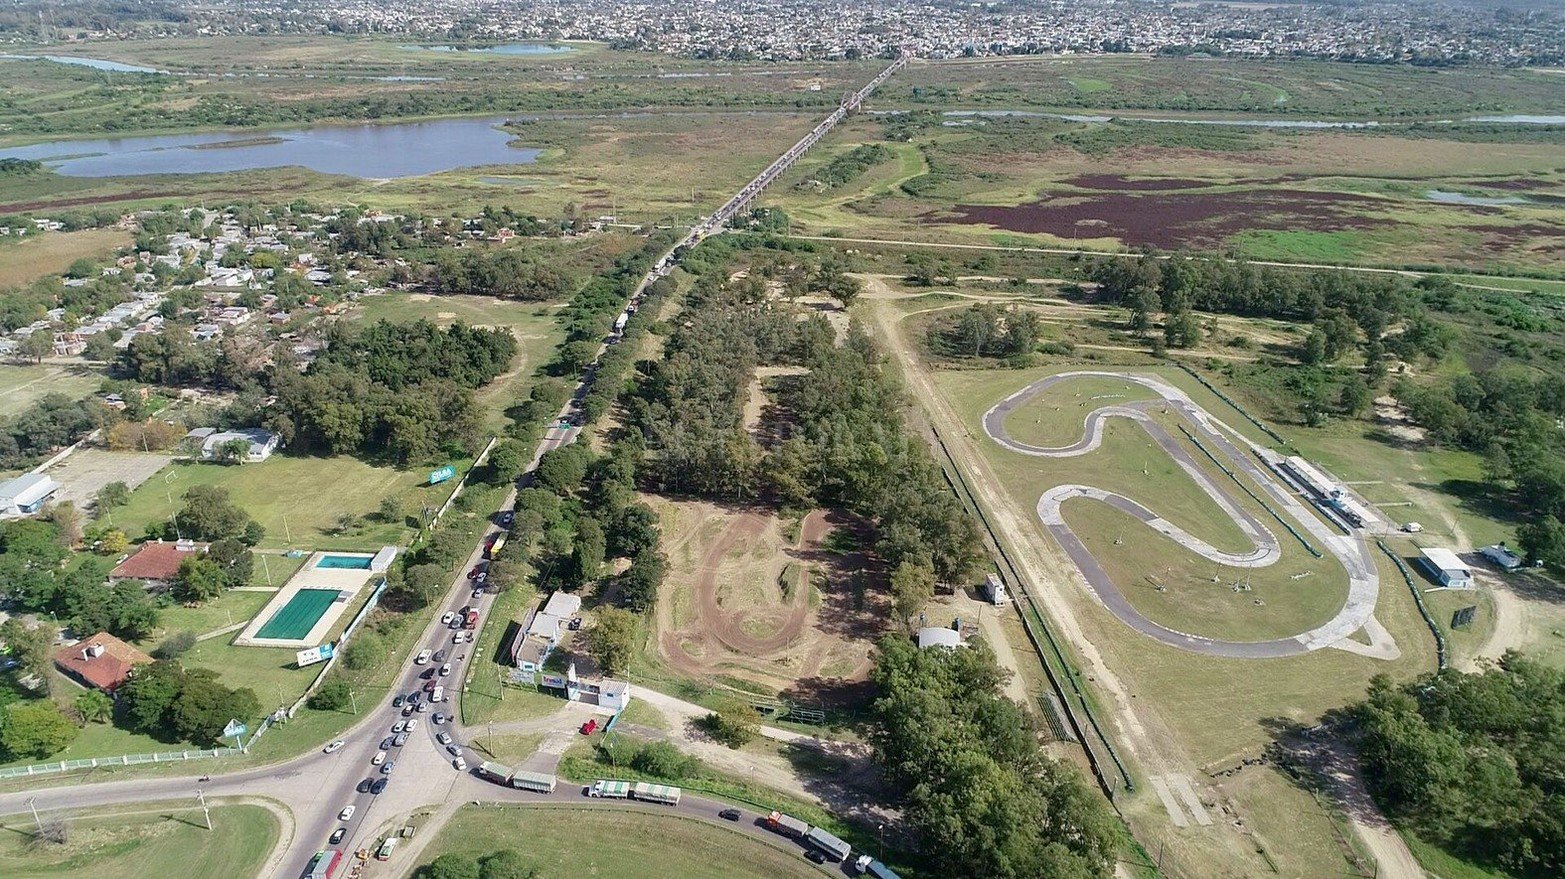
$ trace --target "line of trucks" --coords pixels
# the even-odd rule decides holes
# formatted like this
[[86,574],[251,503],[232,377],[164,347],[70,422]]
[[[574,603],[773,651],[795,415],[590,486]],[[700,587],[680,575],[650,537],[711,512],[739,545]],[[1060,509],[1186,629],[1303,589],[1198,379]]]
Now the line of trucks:
[[[773,811],[760,821],[769,830],[800,842],[832,863],[844,863],[852,853],[849,844],[824,829],[778,811]],[[599,779],[583,788],[583,795],[595,798],[622,799],[676,806],[681,802],[682,790],[677,786],[612,779]],[[475,774],[494,783],[545,794],[553,793],[558,785],[556,775],[518,770],[487,761],[475,768]],[[877,879],[901,879],[896,873],[880,861],[864,853],[850,863],[850,867],[857,873]]]
[[[781,835],[798,840],[834,863],[844,863],[852,853],[849,844],[824,829],[778,811],[772,811],[762,822],[767,828]],[[856,873],[867,875],[875,879],[901,879],[898,875],[883,863],[864,853],[852,861],[851,866]]]

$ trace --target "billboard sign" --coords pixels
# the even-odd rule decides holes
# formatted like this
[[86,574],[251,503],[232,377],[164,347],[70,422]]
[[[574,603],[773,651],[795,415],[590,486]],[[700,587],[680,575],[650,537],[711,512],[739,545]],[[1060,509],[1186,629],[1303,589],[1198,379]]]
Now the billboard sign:
[[1458,609],[1453,613],[1451,625],[1453,629],[1460,628],[1464,628],[1472,624],[1476,614],[1477,606],[1467,606]]
[[455,477],[456,473],[454,466],[446,465],[430,472],[428,478],[428,485],[434,485],[447,481]]
[[564,676],[556,674],[546,674],[541,675],[541,686],[554,689],[566,689],[567,683]]
[[331,659],[334,654],[334,643],[327,643],[316,647],[296,652],[297,667],[301,668]]
[[248,731],[247,726],[236,719],[231,719],[225,726],[223,733],[224,737],[238,738],[244,736]]

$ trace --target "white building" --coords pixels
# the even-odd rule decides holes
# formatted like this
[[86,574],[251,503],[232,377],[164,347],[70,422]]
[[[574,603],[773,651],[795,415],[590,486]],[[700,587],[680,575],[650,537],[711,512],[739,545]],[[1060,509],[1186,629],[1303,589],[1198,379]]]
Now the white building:
[[993,605],[1002,606],[1010,603],[1010,597],[1003,581],[994,573],[988,573],[985,578],[982,589],[985,598],[990,601]]
[[1482,547],[1479,551],[1482,556],[1505,571],[1514,571],[1524,566],[1524,558],[1512,551],[1504,543]]
[[1468,589],[1472,587],[1472,576],[1470,567],[1451,550],[1443,548],[1420,548],[1419,563],[1441,586],[1454,589]]
[[249,445],[246,453],[240,460],[247,462],[258,462],[266,460],[273,454],[280,444],[280,438],[277,434],[258,428],[249,428],[227,431],[220,431],[215,428],[197,428],[188,433],[186,439],[200,442],[199,456],[204,460],[212,460],[220,458],[224,444],[236,441],[246,441]]
[[36,513],[60,487],[59,483],[47,474],[37,473],[28,473],[0,484],[0,516],[24,516]]
[[916,642],[919,649],[927,649],[932,647],[955,648],[965,646],[959,632],[955,629],[944,627],[926,627],[918,630],[916,637]]

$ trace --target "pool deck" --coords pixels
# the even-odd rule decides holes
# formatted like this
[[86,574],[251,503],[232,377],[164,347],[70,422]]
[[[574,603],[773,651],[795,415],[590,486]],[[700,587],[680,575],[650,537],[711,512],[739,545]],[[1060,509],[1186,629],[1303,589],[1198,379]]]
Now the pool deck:
[[[375,554],[332,551],[313,553],[306,562],[246,626],[233,643],[242,646],[306,649],[320,645],[345,611],[356,606],[359,593],[367,583],[383,575],[368,568],[322,568],[317,565],[326,556],[348,556],[370,560]],[[303,639],[258,638],[257,632],[303,589],[333,590],[350,594],[349,599],[331,604]]]

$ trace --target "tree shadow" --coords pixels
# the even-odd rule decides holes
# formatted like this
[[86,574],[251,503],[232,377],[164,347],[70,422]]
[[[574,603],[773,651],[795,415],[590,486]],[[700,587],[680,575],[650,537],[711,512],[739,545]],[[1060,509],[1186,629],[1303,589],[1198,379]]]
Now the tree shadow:
[[1521,524],[1520,511],[1513,497],[1507,492],[1489,483],[1476,480],[1460,479],[1447,479],[1436,484],[1424,483],[1414,483],[1415,487],[1443,493],[1455,498],[1461,508],[1476,515],[1502,522],[1509,525]]

